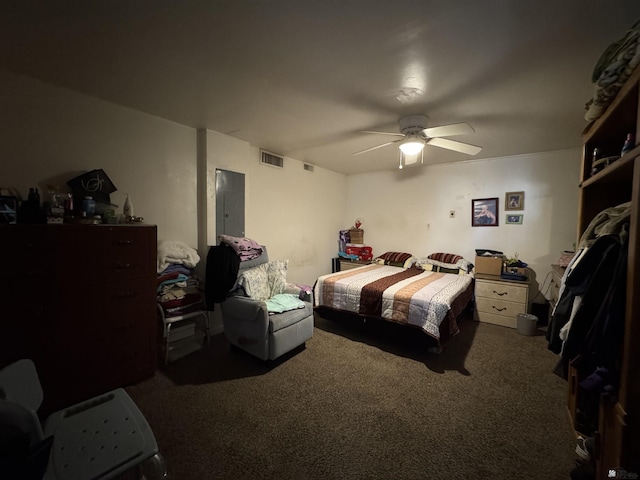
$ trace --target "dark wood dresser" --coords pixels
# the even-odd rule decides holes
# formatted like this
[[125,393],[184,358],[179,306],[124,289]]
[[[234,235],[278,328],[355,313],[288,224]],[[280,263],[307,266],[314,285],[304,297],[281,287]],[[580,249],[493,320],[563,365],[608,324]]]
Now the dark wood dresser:
[[35,362],[44,392],[44,400],[39,413],[46,414],[114,388],[136,383],[152,375],[157,365],[156,269],[157,228],[150,225],[11,225],[0,228],[0,249],[3,267],[0,279],[0,368],[20,358],[31,358]]

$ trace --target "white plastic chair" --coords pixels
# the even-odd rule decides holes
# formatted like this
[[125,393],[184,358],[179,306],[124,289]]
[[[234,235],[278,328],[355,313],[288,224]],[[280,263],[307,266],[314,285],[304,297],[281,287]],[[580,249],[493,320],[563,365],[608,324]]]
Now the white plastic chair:
[[6,444],[7,439],[2,437],[18,431],[28,434],[32,446],[52,436],[53,440],[44,477],[45,480],[106,480],[134,471],[138,478],[161,479],[167,478],[164,461],[159,453],[155,438],[148,423],[129,395],[121,388],[109,392],[51,414],[41,426],[37,413],[43,398],[43,393],[34,363],[28,359],[22,359],[0,370],[0,444]]

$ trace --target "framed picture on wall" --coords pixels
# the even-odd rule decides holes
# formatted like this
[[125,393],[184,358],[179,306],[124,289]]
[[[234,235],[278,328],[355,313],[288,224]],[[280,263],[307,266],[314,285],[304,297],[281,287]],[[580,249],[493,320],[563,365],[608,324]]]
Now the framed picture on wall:
[[496,196],[495,198],[473,199],[472,202],[472,227],[483,226],[498,226],[499,222],[498,218],[499,212],[499,200]]
[[506,224],[522,224],[523,222],[523,214],[507,214],[506,217]]
[[505,195],[505,210],[524,210],[524,192],[507,192]]

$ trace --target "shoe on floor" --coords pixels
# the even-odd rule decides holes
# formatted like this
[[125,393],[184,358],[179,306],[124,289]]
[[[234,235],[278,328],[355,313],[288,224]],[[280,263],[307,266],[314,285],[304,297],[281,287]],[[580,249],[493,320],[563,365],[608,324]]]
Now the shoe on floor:
[[594,438],[592,437],[584,438],[579,435],[575,451],[579,458],[585,461],[590,461],[593,456],[594,448]]

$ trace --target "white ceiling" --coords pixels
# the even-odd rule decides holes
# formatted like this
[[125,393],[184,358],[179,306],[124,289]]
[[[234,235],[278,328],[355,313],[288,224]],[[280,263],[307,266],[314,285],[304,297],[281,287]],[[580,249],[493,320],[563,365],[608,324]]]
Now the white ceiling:
[[[585,103],[592,93],[591,72],[602,51],[625,33],[640,16],[640,3],[636,0],[397,0],[391,1],[323,0],[137,0],[48,1],[3,2],[0,8],[0,67],[21,73],[196,128],[206,128],[234,136],[271,151],[346,174],[395,169],[398,164],[398,149],[392,145],[355,157],[351,153],[388,141],[390,137],[357,133],[361,130],[398,131],[397,120],[404,114],[421,113],[430,116],[430,126],[468,121],[477,132],[454,139],[485,147],[477,159],[579,147]],[[430,146],[425,149],[425,163],[443,163],[470,159],[466,155]]]

